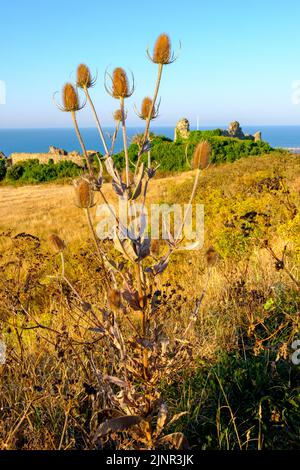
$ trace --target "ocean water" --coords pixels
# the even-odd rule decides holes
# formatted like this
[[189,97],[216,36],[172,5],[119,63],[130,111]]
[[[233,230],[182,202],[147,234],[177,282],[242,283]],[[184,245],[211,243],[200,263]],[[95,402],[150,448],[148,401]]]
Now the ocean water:
[[[14,152],[48,152],[50,144],[69,151],[75,150],[80,151],[80,149],[75,131],[71,128],[61,129],[0,129],[0,150],[7,156]],[[252,134],[259,130],[262,132],[262,138],[274,147],[293,148],[300,148],[300,126],[261,126],[243,126],[243,132]],[[96,129],[92,128],[83,128],[81,131],[88,150],[98,150],[102,152],[103,148]],[[174,127],[153,127],[152,131],[157,134],[166,136],[173,139],[174,135]],[[135,134],[143,131],[143,128],[135,127],[128,127],[128,133],[129,141]],[[118,151],[122,148],[122,134],[120,131],[115,146],[115,150]],[[108,142],[113,132],[114,128],[103,128]],[[225,129],[226,125],[202,127],[200,129],[214,129],[218,127]]]

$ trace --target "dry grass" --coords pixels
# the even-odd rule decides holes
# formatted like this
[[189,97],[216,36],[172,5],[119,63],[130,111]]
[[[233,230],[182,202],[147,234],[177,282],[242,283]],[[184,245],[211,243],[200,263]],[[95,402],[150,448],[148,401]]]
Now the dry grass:
[[[75,204],[74,191],[73,185],[48,184],[46,185],[38,185],[14,187],[12,186],[4,186],[0,187],[0,230],[4,231],[10,229],[17,232],[24,232],[32,234],[46,240],[50,232],[59,232],[62,237],[67,241],[72,244],[86,239],[87,230],[85,221]],[[190,172],[178,176],[165,178],[160,180],[156,180],[153,186],[149,190],[150,202],[159,201],[167,192],[169,187],[177,186],[188,179],[193,176],[194,172]],[[111,184],[105,184],[104,189],[109,201],[116,201],[116,197],[111,188]],[[101,197],[97,194],[97,202],[102,203]],[[94,214],[96,209],[92,210]]]
[[[67,274],[85,300],[100,305],[103,300],[103,276],[98,272],[83,213],[74,205],[72,186],[47,185],[37,186],[0,188],[0,230],[9,233],[1,238],[2,254],[0,267],[10,294],[3,290],[0,304],[6,340],[9,346],[7,365],[1,368],[2,380],[1,404],[3,419],[0,431],[4,448],[47,448],[51,449],[92,448],[91,438],[102,419],[97,413],[106,406],[104,398],[96,394],[97,385],[89,362],[81,362],[77,346],[73,349],[65,343],[49,344],[50,334],[24,329],[20,335],[16,326],[32,327],[32,320],[26,319],[14,297],[21,299],[23,307],[41,323],[62,330],[69,325],[68,306],[63,300],[61,288],[48,277],[60,264],[48,243],[48,233],[56,232],[68,245],[65,256]],[[299,281],[300,241],[299,199],[300,181],[299,157],[277,154],[264,157],[255,157],[241,160],[233,164],[211,167],[204,172],[195,202],[205,202],[205,247],[200,251],[175,254],[166,272],[156,286],[162,293],[162,308],[166,314],[165,328],[173,340],[186,324],[207,279],[205,251],[213,245],[220,257],[213,270],[194,330],[190,332],[191,358],[214,362],[220,351],[231,351],[239,347],[240,331],[245,329],[250,334],[255,325],[265,322],[269,314],[264,305],[271,300],[284,302],[282,295],[297,289],[285,270],[276,270],[274,260],[261,243],[266,237],[279,258],[284,246],[288,245],[285,262],[287,270]],[[194,171],[154,181],[149,193],[149,202],[186,202],[193,183]],[[110,350],[99,348],[95,357],[109,375],[114,358]],[[41,239],[41,245],[37,247],[34,240],[14,237],[22,232],[29,233]],[[256,224],[240,218],[250,211],[258,212]],[[110,201],[115,197],[107,185],[104,189]],[[74,307],[72,295],[66,289],[67,301]],[[246,228],[250,226],[255,230],[248,237]],[[268,225],[265,220],[260,213],[268,214]],[[81,326],[85,313],[77,320]],[[110,440],[105,445],[114,445]],[[95,215],[95,207],[90,211]],[[88,276],[93,271],[93,279]]]

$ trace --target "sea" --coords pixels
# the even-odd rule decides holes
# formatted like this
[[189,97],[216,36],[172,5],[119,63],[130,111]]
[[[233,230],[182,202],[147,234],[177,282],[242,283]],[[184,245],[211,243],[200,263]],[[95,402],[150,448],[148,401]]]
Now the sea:
[[[14,152],[35,153],[45,153],[49,151],[49,146],[53,146],[64,149],[69,152],[74,150],[81,151],[75,132],[73,128],[60,128],[32,129],[0,129],[0,150],[7,156]],[[241,127],[245,133],[253,134],[257,131],[262,131],[262,139],[267,142],[273,147],[295,149],[300,152],[300,126],[284,126],[253,125]],[[96,129],[94,128],[82,128],[81,130],[84,141],[88,150],[95,150],[103,152],[103,147]],[[172,127],[154,127],[151,129],[155,134],[164,135],[172,139],[174,138],[174,126]],[[143,132],[143,128],[137,127],[128,127],[128,138],[129,142],[135,134]],[[122,133],[119,131],[115,146],[115,151],[122,150]],[[108,144],[113,133],[114,128],[103,128]],[[227,125],[218,125],[220,126],[201,127],[201,130],[208,130],[217,128],[226,129]]]

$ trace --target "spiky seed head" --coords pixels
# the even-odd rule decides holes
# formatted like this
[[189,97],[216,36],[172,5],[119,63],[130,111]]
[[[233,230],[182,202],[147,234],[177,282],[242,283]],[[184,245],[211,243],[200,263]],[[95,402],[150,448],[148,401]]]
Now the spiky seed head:
[[62,95],[63,107],[65,111],[69,112],[78,111],[80,108],[78,93],[74,86],[70,83],[66,83],[63,88]]
[[78,87],[83,88],[89,88],[93,85],[93,81],[89,68],[84,64],[80,64],[77,68],[77,78],[76,83]]
[[86,209],[94,206],[94,193],[92,189],[91,184],[87,181],[83,179],[74,182],[75,192],[75,202],[78,207]]
[[118,122],[122,121],[122,111],[119,109],[118,109],[114,112],[113,117],[116,122]]
[[[141,112],[140,117],[143,119],[148,119],[151,110],[152,104],[152,99],[149,97],[145,97],[142,102],[141,108]],[[154,117],[155,111],[153,108],[150,118],[150,119]]]
[[211,245],[206,252],[206,259],[208,266],[214,266],[216,263],[218,259],[218,255],[214,248]]
[[121,306],[121,294],[119,290],[115,289],[111,289],[108,293],[108,297],[109,303],[113,306],[117,308],[120,308]]
[[208,166],[211,149],[210,144],[206,141],[201,141],[196,147],[193,155],[193,159],[192,164],[194,169],[204,169]]
[[125,98],[129,96],[130,94],[128,80],[127,75],[124,69],[120,67],[114,69],[112,79],[112,91],[113,97],[118,98]]
[[65,243],[58,235],[54,234],[50,234],[48,238],[49,242],[52,246],[57,252],[62,252],[65,248]]
[[153,55],[153,62],[159,64],[166,64],[170,63],[171,57],[171,42],[169,37],[167,34],[163,33],[158,37],[154,46]]

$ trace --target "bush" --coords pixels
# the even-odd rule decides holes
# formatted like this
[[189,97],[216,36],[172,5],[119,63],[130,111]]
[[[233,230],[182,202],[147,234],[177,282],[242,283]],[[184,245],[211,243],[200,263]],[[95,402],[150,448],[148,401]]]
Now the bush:
[[15,181],[19,180],[22,176],[24,172],[24,167],[22,163],[18,163],[8,168],[6,175],[6,179],[13,181]]
[[7,170],[6,179],[12,181],[20,181],[28,183],[42,182],[55,181],[53,180],[79,176],[83,169],[71,161],[63,160],[56,164],[51,158],[47,164],[40,164],[38,159],[33,159],[17,163]]
[[[163,172],[166,171],[183,171],[191,168],[190,161],[194,150],[197,144],[202,140],[207,140],[210,144],[212,149],[211,156],[211,163],[217,163],[232,162],[240,158],[255,155],[267,154],[273,150],[269,144],[263,141],[255,142],[251,140],[240,140],[236,138],[223,137],[221,129],[205,131],[191,131],[187,140],[180,139],[175,142],[163,136],[157,136],[151,135],[151,157],[154,162],[160,165],[159,170]],[[128,149],[130,163],[136,163],[139,148],[136,143],[132,143]],[[122,169],[124,164],[124,153],[123,151],[115,155],[115,162],[118,169]],[[145,163],[147,160],[147,153],[143,157]]]
[[195,131],[191,131],[188,138],[188,142],[192,144],[196,144],[197,143],[201,140],[205,140],[210,138],[213,137],[218,137],[222,136],[222,130],[220,129],[215,129],[215,130]]
[[5,158],[0,158],[0,181],[4,179],[6,174],[6,162]]

